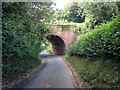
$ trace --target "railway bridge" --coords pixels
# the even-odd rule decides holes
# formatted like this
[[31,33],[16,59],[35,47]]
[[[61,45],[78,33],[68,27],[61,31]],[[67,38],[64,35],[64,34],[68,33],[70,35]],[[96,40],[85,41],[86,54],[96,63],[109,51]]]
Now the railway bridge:
[[66,51],[75,40],[75,26],[73,25],[52,25],[48,27],[52,30],[53,30],[53,32],[49,34],[48,34],[46,38],[51,42],[52,46],[52,53],[58,55],[64,55]]

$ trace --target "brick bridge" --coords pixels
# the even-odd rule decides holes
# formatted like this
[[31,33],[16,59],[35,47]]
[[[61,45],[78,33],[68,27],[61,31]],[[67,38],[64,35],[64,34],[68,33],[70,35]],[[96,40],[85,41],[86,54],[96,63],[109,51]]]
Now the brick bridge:
[[61,25],[53,25],[49,27],[52,31],[53,29],[53,33],[48,34],[46,38],[51,42],[52,46],[52,53],[54,54],[61,55],[65,54],[65,52],[73,42],[75,39],[75,32],[74,34],[75,30],[75,26],[71,25],[67,26],[69,25],[59,26]]

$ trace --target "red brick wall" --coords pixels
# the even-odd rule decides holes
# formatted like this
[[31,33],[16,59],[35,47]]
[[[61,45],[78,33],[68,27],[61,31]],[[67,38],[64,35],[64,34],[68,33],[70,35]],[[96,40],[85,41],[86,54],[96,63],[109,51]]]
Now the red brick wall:
[[64,39],[66,43],[66,45],[67,49],[70,45],[71,43],[72,45],[72,43],[75,39],[75,33],[73,31],[69,30],[65,31],[63,31],[62,36]]
[[[67,49],[71,44],[72,44],[75,39],[75,35],[74,30],[75,32],[75,26],[71,26],[73,25],[69,26],[65,27],[67,28],[62,28],[62,26],[54,25],[49,27],[54,31],[55,35],[56,34],[63,38],[66,44]],[[63,29],[64,29],[64,30],[63,31]]]

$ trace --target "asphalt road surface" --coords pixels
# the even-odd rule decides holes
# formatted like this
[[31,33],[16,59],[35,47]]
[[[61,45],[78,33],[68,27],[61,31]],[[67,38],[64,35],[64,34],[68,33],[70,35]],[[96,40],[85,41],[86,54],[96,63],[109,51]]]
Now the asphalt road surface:
[[59,56],[53,55],[43,54],[41,55],[43,59],[46,64],[45,66],[34,75],[35,76],[31,78],[18,86],[16,87],[19,88],[75,88],[74,83],[73,77],[71,76],[70,71],[68,67],[61,57]]

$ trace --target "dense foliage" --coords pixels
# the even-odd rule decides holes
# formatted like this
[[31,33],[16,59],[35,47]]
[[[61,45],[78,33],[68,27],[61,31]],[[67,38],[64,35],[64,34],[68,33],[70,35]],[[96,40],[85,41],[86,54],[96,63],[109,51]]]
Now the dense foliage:
[[83,12],[84,9],[80,7],[80,5],[76,2],[74,2],[66,6],[63,12],[64,12],[63,16],[64,14],[64,19],[65,19],[69,22],[80,23],[84,22],[85,18],[85,16]]
[[112,20],[112,17],[117,15],[119,11],[119,3],[112,2],[110,3],[111,2],[104,3],[106,2],[99,3],[101,2],[95,2],[97,3],[90,2],[92,3],[85,3],[81,4],[81,6],[84,10],[84,13],[86,17],[85,20],[85,24],[81,29],[83,34],[84,33],[88,32],[88,31],[93,29],[97,26],[103,23],[104,23],[108,22]]
[[74,43],[69,50],[68,53],[72,55],[73,54],[78,55],[93,56],[104,55],[115,56],[120,57],[120,29],[119,31],[120,27],[120,14],[114,19],[112,19],[114,20],[106,24],[103,24],[95,29],[95,30],[82,35],[81,35],[77,41],[77,42]]
[[43,42],[45,45],[46,41],[45,38],[45,34],[49,32],[49,29],[45,26],[45,22],[49,23],[49,21],[53,11],[52,10],[50,7],[52,3],[32,3],[14,2],[15,3],[9,2],[10,3],[5,2],[3,3],[2,4],[2,61],[3,65],[2,69],[3,75],[3,84],[5,84],[4,80],[5,81],[7,79],[11,80],[15,78],[19,75],[23,75],[21,74],[27,71],[26,70],[31,68],[41,63],[39,56],[39,52],[45,48],[43,45]]
[[92,19],[93,17],[94,19],[93,23],[96,25],[98,25],[102,23],[104,23],[111,20],[111,19],[115,14],[116,16],[118,12],[118,8],[116,4],[117,3],[86,3],[83,5],[84,9],[84,13],[86,13],[87,17],[90,16],[88,17]]

